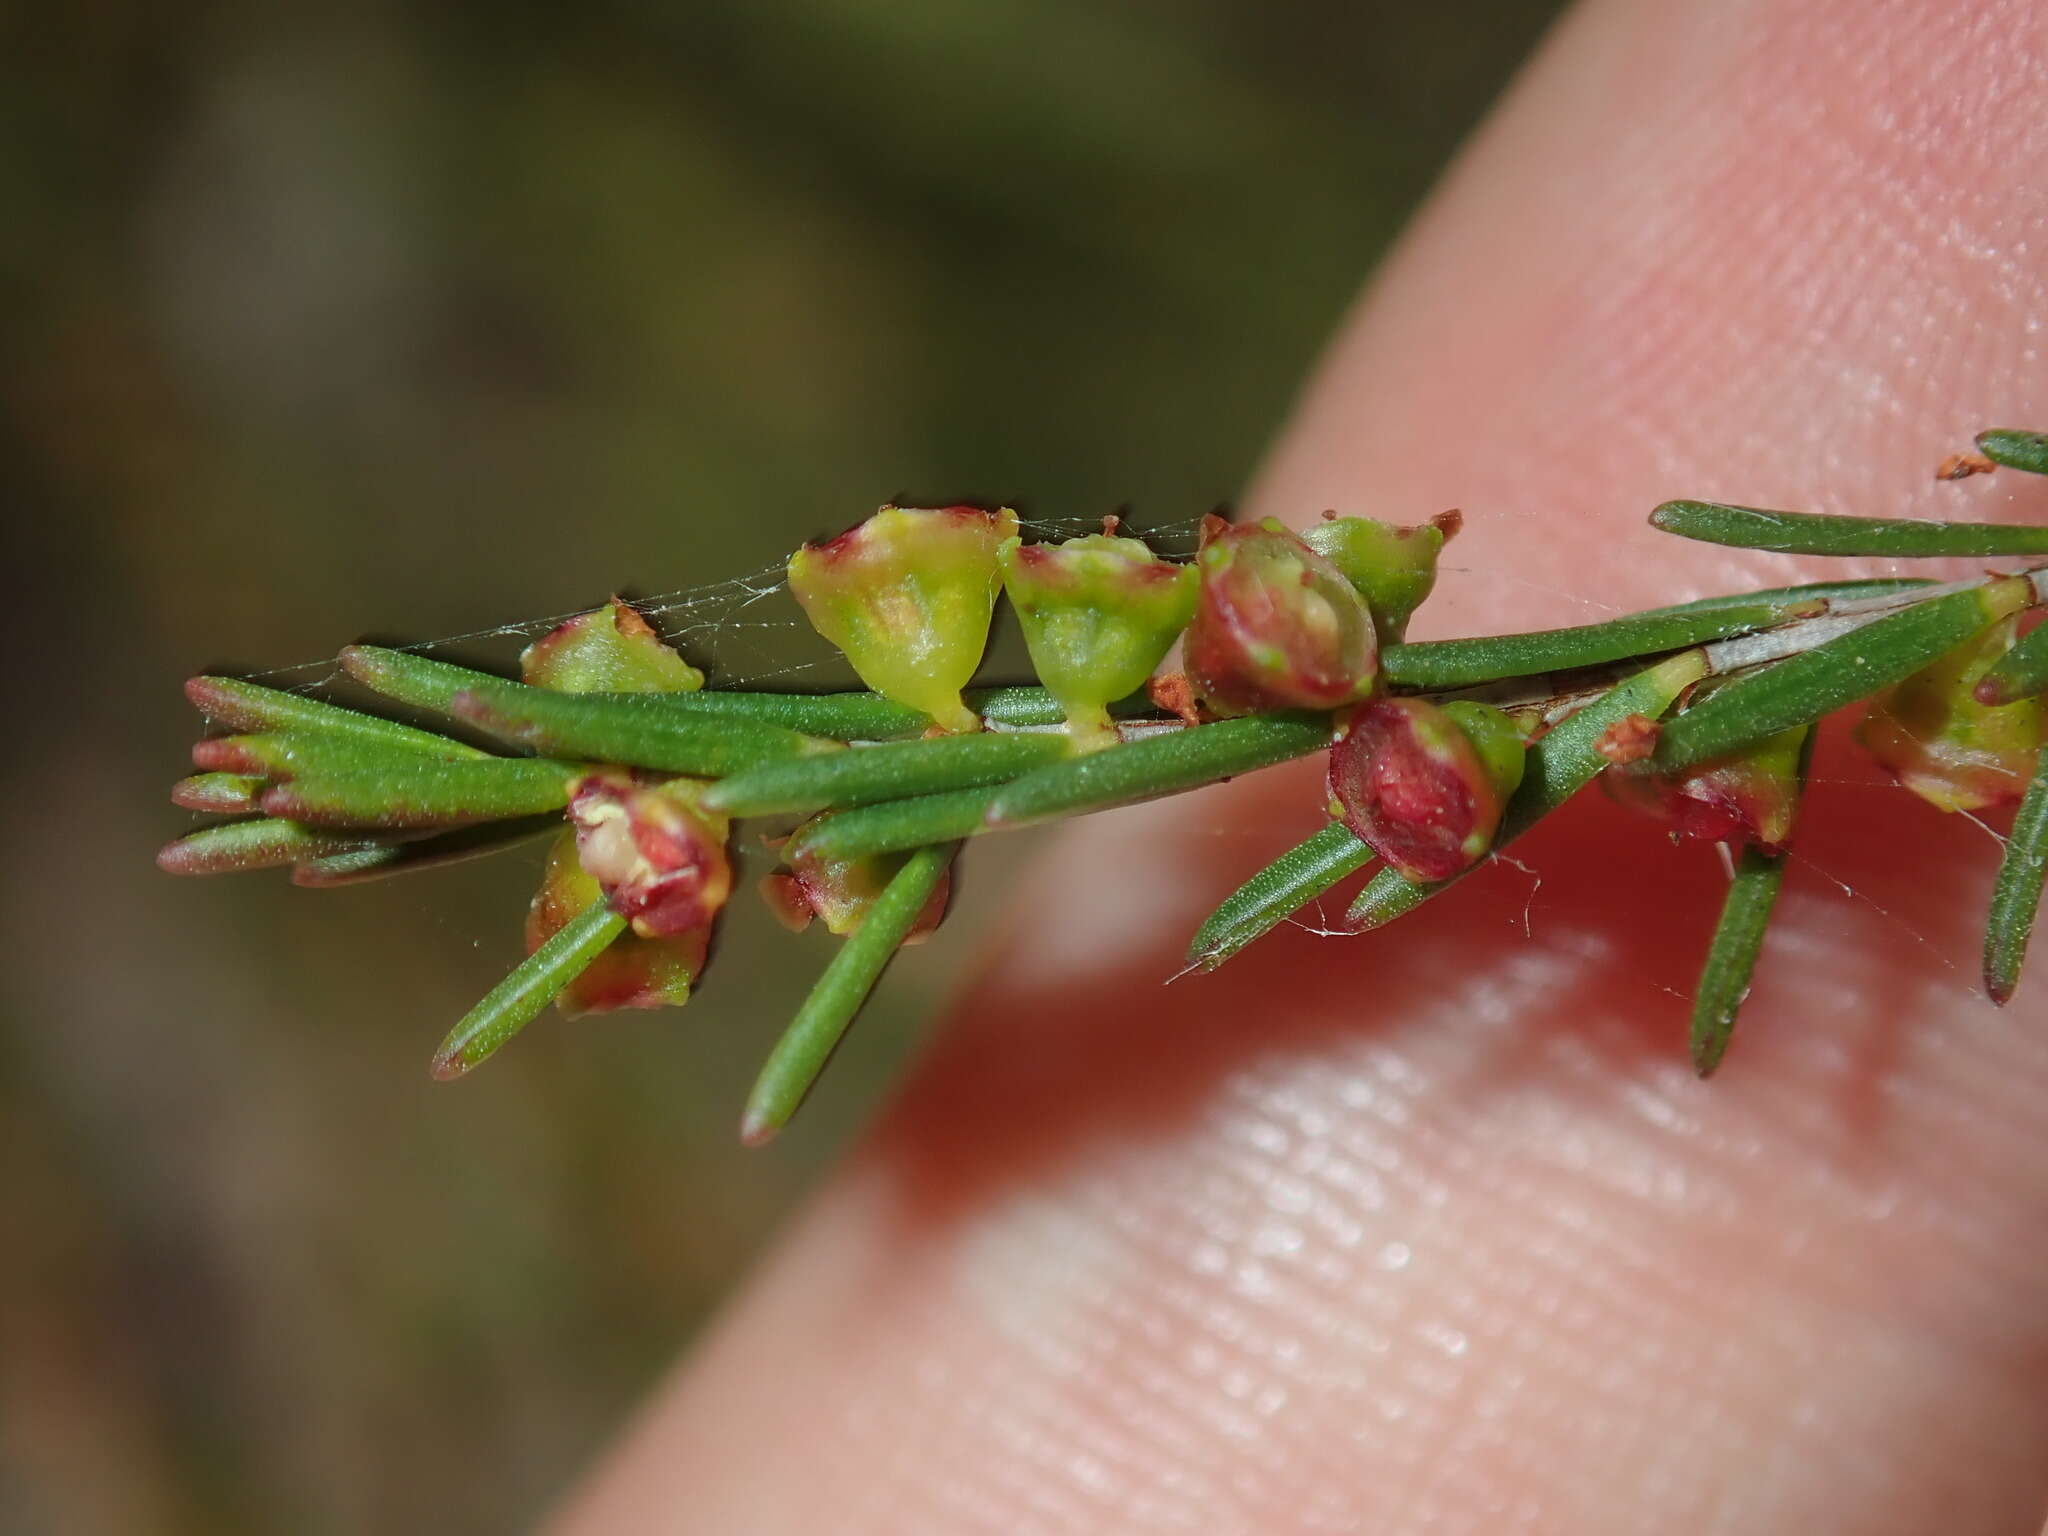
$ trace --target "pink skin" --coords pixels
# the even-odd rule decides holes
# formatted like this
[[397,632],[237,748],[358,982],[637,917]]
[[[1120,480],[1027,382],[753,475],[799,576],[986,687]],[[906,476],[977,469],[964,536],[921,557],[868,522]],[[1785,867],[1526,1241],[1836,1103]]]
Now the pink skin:
[[[1213,976],[1159,989],[1207,906],[1321,815],[1315,770],[1254,775],[1214,793],[1120,812],[1063,841],[1018,896],[1011,935],[879,1126],[561,1517],[569,1532],[1362,1532],[1897,1536],[2037,1530],[2048,1492],[2048,973],[2034,974],[2003,1013],[1970,994],[1992,844],[1888,784],[1830,729],[1760,980],[1722,1074],[1700,1085],[1683,1060],[1684,1004],[1725,877],[1707,849],[1672,849],[1639,819],[1591,794],[1512,850],[1542,881],[1499,863],[1383,935],[1336,941],[1285,928]],[[2048,481],[2007,473],[1937,484],[1934,467],[1981,425],[2048,423],[2039,320],[2048,313],[2048,22],[2035,0],[1832,0],[1680,6],[1597,0],[1566,23],[1440,192],[1343,333],[1261,480],[1252,511],[1304,519],[1326,506],[1468,510],[1461,564],[1417,618],[1418,638],[1534,626],[1844,568],[1677,543],[1641,526],[1661,498],[1990,519],[2048,519]]]

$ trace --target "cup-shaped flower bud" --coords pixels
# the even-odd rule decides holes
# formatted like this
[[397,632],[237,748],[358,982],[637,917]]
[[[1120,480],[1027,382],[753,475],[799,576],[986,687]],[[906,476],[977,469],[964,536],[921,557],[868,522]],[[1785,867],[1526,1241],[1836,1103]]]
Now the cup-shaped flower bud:
[[700,689],[705,677],[662,640],[636,609],[616,597],[602,607],[566,621],[527,648],[520,657],[523,680],[531,685],[566,692],[685,692]]
[[815,629],[843,652],[868,688],[927,714],[946,731],[975,730],[980,722],[960,696],[982,659],[999,584],[998,549],[1016,530],[1016,513],[959,506],[942,509],[883,508],[858,526],[822,544],[803,546],[788,561],[788,585]]
[[[815,916],[834,936],[847,937],[859,929],[872,905],[911,856],[909,851],[847,859],[826,857],[809,848],[803,833],[817,818],[783,844],[788,868],[768,875],[761,882],[760,891],[779,920],[794,931],[802,931]],[[951,872],[946,871],[903,943],[922,943],[942,922],[950,899]]]
[[1303,541],[1337,568],[1365,600],[1382,643],[1400,641],[1413,611],[1428,597],[1435,584],[1438,559],[1443,545],[1461,526],[1460,514],[1449,512],[1424,525],[1403,527],[1361,517],[1338,517],[1333,513],[1301,534]]
[[1601,782],[1613,799],[1663,821],[1675,836],[1740,845],[1751,844],[1768,853],[1780,852],[1793,831],[1802,780],[1801,761],[1810,727],[1790,729],[1743,751],[1670,775],[1623,764],[1602,772]]
[[1236,528],[1214,517],[1205,520],[1197,565],[1201,583],[1195,613],[1185,638],[1183,654],[1188,674],[1214,714],[1235,715],[1287,708],[1332,709],[1367,697],[1377,674],[1378,646],[1372,618],[1363,599],[1333,564],[1272,518]]
[[1036,675],[1066,711],[1069,734],[1090,747],[1115,741],[1106,706],[1142,688],[1193,615],[1199,576],[1194,568],[1159,559],[1142,541],[1104,533],[1070,539],[1060,545],[1027,545],[1014,536],[1001,546],[1000,563],[1004,586],[1017,613]]
[[2043,705],[2037,696],[1998,706],[1981,704],[1973,694],[1979,679],[2015,642],[2018,618],[2003,619],[1975,638],[1878,696],[1856,732],[1857,739],[1907,788],[1944,811],[1973,810],[2021,798],[2034,772],[2043,732]]
[[1492,845],[1506,801],[1520,783],[1524,759],[1522,736],[1502,712],[1479,704],[1437,705],[1421,699],[1381,697],[1352,710],[1330,755],[1328,784],[1334,807],[1354,833],[1391,867],[1414,881],[1429,883],[1450,878],[1476,863]]
[[727,819],[700,806],[704,781],[682,779],[648,782],[622,769],[602,769],[583,776],[573,787],[568,807],[581,865],[598,883],[614,910],[642,937],[668,936],[709,924],[730,893],[732,872],[725,846],[729,828]]
[[[556,1006],[568,1017],[626,1009],[683,1005],[706,962],[712,925],[709,921],[675,934],[650,939],[630,931],[614,939],[557,997]],[[526,953],[533,953],[573,917],[606,897],[598,882],[581,866],[574,834],[566,831],[551,850],[541,885],[529,910],[525,932]]]

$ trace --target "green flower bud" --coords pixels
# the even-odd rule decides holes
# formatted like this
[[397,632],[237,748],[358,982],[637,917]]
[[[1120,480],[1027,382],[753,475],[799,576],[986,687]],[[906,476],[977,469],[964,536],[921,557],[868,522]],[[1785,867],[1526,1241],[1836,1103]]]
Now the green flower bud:
[[[684,1005],[706,962],[712,925],[708,920],[693,928],[651,939],[630,931],[621,934],[557,996],[556,1005],[567,1018],[622,1009]],[[598,881],[583,868],[578,856],[574,833],[564,832],[551,849],[542,883],[531,904],[525,928],[525,951],[531,955],[573,917],[605,897]]]
[[522,675],[527,684],[567,692],[685,692],[700,689],[705,677],[668,645],[634,608],[616,597],[601,608],[570,619],[525,649],[520,658]]
[[2016,641],[2018,615],[2007,618],[1877,697],[1855,734],[1858,740],[1906,787],[1943,811],[1974,810],[2021,798],[2033,774],[2043,734],[2043,704],[2037,696],[1997,706],[1981,704],[1973,694],[1978,681]]
[[1352,710],[1330,755],[1328,782],[1334,810],[1388,865],[1415,882],[1428,883],[1449,879],[1477,862],[1492,845],[1506,803],[1523,777],[1524,753],[1520,733],[1506,716],[1489,706],[1467,703],[1439,706],[1422,699],[1382,697]]
[[1337,517],[1333,512],[1301,534],[1303,541],[1337,568],[1365,600],[1382,643],[1399,641],[1414,610],[1428,597],[1435,584],[1438,558],[1444,543],[1458,531],[1463,519],[1453,510],[1422,526],[1403,527],[1360,517]]
[[958,506],[944,509],[884,508],[838,538],[799,549],[788,561],[788,586],[819,634],[840,648],[869,688],[929,715],[946,731],[970,731],[981,723],[960,697],[982,659],[999,584],[998,549],[1017,529],[1015,512]]
[[1800,793],[1802,755],[1810,727],[1794,727],[1741,752],[1670,775],[1625,766],[1628,759],[1640,760],[1654,749],[1655,731],[1649,731],[1646,743],[1617,746],[1622,762],[1601,774],[1602,784],[1614,800],[1663,821],[1675,836],[1740,845],[1753,844],[1765,853],[1779,853],[1792,835]]
[[1193,615],[1199,578],[1194,568],[1161,560],[1141,541],[1104,532],[1052,545],[1025,545],[1017,536],[1004,541],[999,556],[1004,586],[1016,611],[1037,677],[1066,710],[1069,734],[1093,748],[1117,740],[1105,707],[1142,687]]
[[1201,586],[1195,614],[1184,641],[1187,673],[1214,714],[1238,715],[1278,709],[1332,709],[1368,696],[1377,673],[1378,647],[1372,617],[1363,600],[1336,567],[1273,518],[1236,528],[1213,516],[1204,522],[1202,547],[1197,557]]
[[[911,856],[909,851],[847,859],[830,858],[811,851],[802,835],[793,835],[783,846],[790,867],[764,877],[759,890],[779,920],[793,931],[801,931],[816,916],[834,936],[847,937],[859,929],[872,905]],[[903,942],[909,944],[921,942],[941,924],[950,899],[951,869],[945,873]]]

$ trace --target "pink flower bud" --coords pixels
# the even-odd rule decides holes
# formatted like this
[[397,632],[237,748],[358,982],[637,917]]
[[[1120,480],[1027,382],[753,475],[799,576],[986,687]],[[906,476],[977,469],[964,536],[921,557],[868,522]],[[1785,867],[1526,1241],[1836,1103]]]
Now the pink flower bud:
[[[801,827],[784,846],[790,868],[765,876],[760,890],[778,919],[794,931],[801,931],[816,916],[834,936],[845,937],[857,931],[873,903],[911,856],[908,852],[848,860],[827,858],[806,849]],[[951,872],[947,870],[904,941],[909,944],[921,942],[940,925],[949,903]]]
[[1491,847],[1506,800],[1520,782],[1523,753],[1519,735],[1501,713],[1486,706],[1459,705],[1465,716],[1418,698],[1382,698],[1352,710],[1329,757],[1329,788],[1337,809],[1356,835],[1401,874],[1422,884],[1448,879],[1476,863]]
[[[641,1009],[684,1004],[706,961],[712,924],[708,923],[660,938],[646,938],[632,932],[621,934],[557,997],[557,1007],[568,1017],[631,1008]],[[526,953],[532,953],[574,916],[605,897],[600,886],[580,865],[574,834],[565,832],[552,848],[542,883],[529,910],[525,934]]]
[[649,783],[622,769],[602,769],[583,776],[573,787],[568,809],[581,865],[599,884],[611,907],[643,937],[670,935],[710,924],[730,892],[731,869],[725,848],[728,820],[699,807],[702,782],[684,778]]
[[1372,691],[1379,651],[1372,619],[1363,598],[1334,566],[1274,519],[1236,528],[1214,517],[1206,519],[1197,563],[1201,582],[1198,604],[1183,645],[1187,672],[1213,712],[1227,716],[1277,709],[1332,709],[1363,698]]
[[634,608],[616,597],[601,608],[570,619],[525,649],[520,658],[523,678],[528,684],[566,692],[680,692],[700,689],[705,677],[668,645]]
[[1974,691],[1979,680],[2015,641],[2018,621],[2014,615],[1878,696],[1855,732],[1857,739],[1907,788],[1943,811],[1976,810],[2021,798],[2035,770],[2043,732],[2043,704],[2037,696],[1998,706],[1979,703]]
[[1808,727],[1796,727],[1743,752],[1675,774],[1659,774],[1621,765],[1602,772],[1602,784],[1614,800],[1665,822],[1675,836],[1741,845],[1753,844],[1768,854],[1780,851],[1792,833],[1801,783],[1800,762]]
[[948,731],[978,730],[979,721],[960,696],[980,664],[1000,583],[997,550],[1017,529],[1016,513],[958,506],[944,509],[884,508],[838,538],[799,549],[788,562],[789,588],[818,632],[842,650],[867,687],[927,714]]

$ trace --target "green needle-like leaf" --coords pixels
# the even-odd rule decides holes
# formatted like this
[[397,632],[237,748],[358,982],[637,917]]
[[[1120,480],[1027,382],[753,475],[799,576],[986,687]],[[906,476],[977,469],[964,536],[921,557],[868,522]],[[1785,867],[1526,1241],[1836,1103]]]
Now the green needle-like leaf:
[[705,808],[736,817],[858,806],[1006,781],[1069,755],[1069,739],[1059,733],[984,733],[882,744],[843,752],[764,764],[718,782],[704,795]]
[[499,983],[454,1027],[435,1053],[430,1069],[435,1079],[448,1082],[465,1074],[490,1056],[535,1017],[625,929],[626,923],[605,903],[598,900],[575,915]]
[[1922,557],[1977,557],[2048,554],[2048,527],[1897,519],[1873,519],[1832,515],[1775,511],[1695,501],[1669,501],[1650,515],[1651,525],[1682,537],[1716,544],[1786,553],[1835,556]]
[[1728,1044],[1738,1012],[1749,991],[1753,971],[1784,876],[1786,856],[1766,854],[1749,845],[1736,857],[1736,867],[1696,990],[1690,1025],[1689,1047],[1694,1069],[1703,1078],[1710,1076],[1718,1066]]
[[508,849],[527,839],[563,828],[561,816],[545,815],[471,826],[436,836],[374,845],[351,851],[308,859],[293,866],[292,883],[302,887],[322,889],[366,882],[472,860]]
[[[1003,788],[1001,784],[887,802],[831,813],[808,825],[800,834],[802,851],[829,860],[852,860],[922,847],[938,842],[953,842],[985,831],[988,808]],[[799,851],[793,846],[784,850],[787,858]]]
[[2015,817],[1996,879],[1988,916],[1983,962],[1984,987],[1993,1002],[2002,1006],[2010,999],[2017,985],[2048,874],[2048,751],[2044,751]]
[[158,852],[156,863],[164,871],[176,874],[217,874],[283,866],[331,855],[351,853],[382,846],[377,840],[365,836],[316,828],[285,820],[260,819],[204,828],[173,841]]
[[1810,723],[1844,705],[1894,684],[2016,609],[2026,600],[2030,590],[2024,578],[2012,578],[1927,600],[1726,683],[1665,726],[1648,768],[1671,773],[1723,756],[1796,726]]
[[355,645],[341,653],[342,667],[365,685],[407,703],[450,713],[517,745],[545,753],[637,766],[678,774],[718,777],[778,758],[798,757],[829,744],[767,722],[713,714],[689,715],[677,711],[669,700],[701,695],[579,694],[543,689],[409,653]]
[[1548,672],[1569,670],[1675,650],[1824,612],[1824,602],[1807,596],[1776,601],[1750,601],[1640,614],[1598,624],[1479,638],[1391,645],[1381,649],[1381,676],[1388,684],[1419,689],[1449,689]]
[[[1659,718],[1681,692],[1706,674],[1705,655],[1696,649],[1665,660],[1621,682],[1538,738],[1529,749],[1523,782],[1507,806],[1494,845],[1503,848],[1579,791],[1609,764],[1596,745],[1607,729],[1635,714]],[[1361,932],[1384,927],[1465,876],[1432,884],[1417,883],[1389,868],[1380,870],[1366,884],[1347,913],[1347,925]]]
[[1227,897],[1203,924],[1188,948],[1187,961],[1206,970],[1213,970],[1373,858],[1373,851],[1342,823],[1331,823],[1268,864]]
[[[809,735],[848,741],[885,741],[923,736],[931,724],[930,716],[871,692],[851,691],[815,695],[706,688],[692,693],[648,696],[681,717],[717,715],[777,725]],[[1046,689],[1035,687],[996,687],[967,691],[965,701],[991,729],[1008,729],[1059,725],[1066,716]],[[1116,718],[1162,718],[1142,692],[1109,707]]]
[[750,1095],[742,1122],[741,1140],[752,1147],[766,1143],[787,1124],[933,894],[958,845],[949,844],[917,850],[874,901],[858,929],[845,940],[769,1056]]
[[488,755],[473,747],[437,734],[334,705],[302,694],[282,691],[233,678],[200,675],[185,683],[186,696],[208,719],[239,732],[305,732],[364,741],[437,757],[476,758]]
[[265,785],[264,777],[232,772],[207,772],[190,776],[174,784],[171,794],[172,803],[185,809],[216,814],[239,814],[257,810],[257,799]]
[[1645,613],[1659,616],[1748,606],[1757,603],[1792,603],[1804,600],[1819,600],[1830,603],[1907,596],[1915,590],[1937,585],[1931,578],[1907,578],[1893,577],[1810,583],[1748,593],[1716,595],[1649,610]]
[[1013,827],[1165,795],[1310,754],[1330,745],[1332,722],[1324,715],[1275,714],[1222,721],[1128,742],[1031,772],[1003,788],[990,805],[987,818],[990,827]]
[[2024,635],[1990,667],[1975,686],[1974,695],[1979,703],[1998,706],[2034,696],[2048,689],[2048,624],[2041,624]]
[[1977,435],[1976,444],[1980,452],[1997,464],[2030,473],[2048,474],[2048,433],[2010,429],[1990,429]]
[[265,790],[260,803],[267,814],[324,826],[406,829],[430,829],[537,814],[566,806],[572,783],[586,771],[583,765],[544,759],[490,759],[479,762],[436,762],[420,759],[417,764],[357,770],[311,770]]

